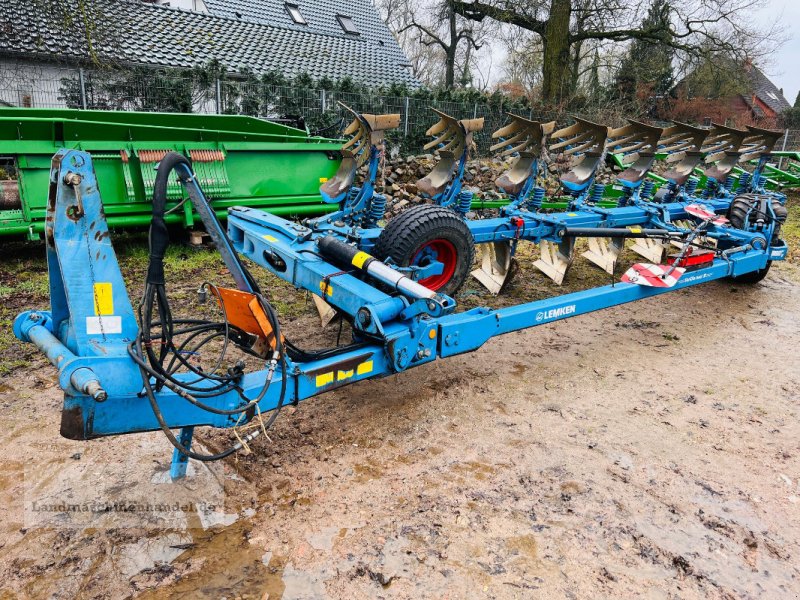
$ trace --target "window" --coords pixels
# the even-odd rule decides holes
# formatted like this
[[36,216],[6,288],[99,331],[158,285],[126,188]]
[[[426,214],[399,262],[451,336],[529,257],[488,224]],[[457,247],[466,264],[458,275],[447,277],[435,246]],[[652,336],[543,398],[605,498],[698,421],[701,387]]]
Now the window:
[[777,101],[778,100],[778,96],[774,93],[770,91],[768,91],[767,94],[768,97],[772,99]]
[[307,23],[300,10],[297,4],[290,3],[286,3],[285,8],[288,13],[294,22],[298,24],[306,25]]
[[358,35],[359,32],[352,18],[348,16],[341,15],[337,15],[337,18],[341,26],[346,33]]

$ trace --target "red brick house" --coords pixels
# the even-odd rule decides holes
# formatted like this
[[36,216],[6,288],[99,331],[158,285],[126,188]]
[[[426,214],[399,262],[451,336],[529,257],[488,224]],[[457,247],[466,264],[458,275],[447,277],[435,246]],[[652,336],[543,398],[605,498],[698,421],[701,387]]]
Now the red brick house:
[[710,98],[693,95],[687,90],[686,79],[677,84],[674,91],[674,98],[664,116],[676,120],[692,121],[701,123],[710,121],[742,126],[750,124],[768,128],[780,127],[781,113],[790,108],[791,104],[784,97],[783,90],[779,88],[756,66],[748,63],[743,66],[743,92],[732,96]]

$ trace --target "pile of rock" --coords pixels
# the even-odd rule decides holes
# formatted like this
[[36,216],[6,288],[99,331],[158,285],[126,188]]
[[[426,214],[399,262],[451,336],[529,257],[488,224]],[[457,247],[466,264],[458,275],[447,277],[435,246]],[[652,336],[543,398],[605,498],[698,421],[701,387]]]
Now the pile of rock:
[[[412,204],[424,202],[428,199],[420,198],[417,187],[417,181],[429,174],[438,162],[433,153],[414,156],[398,157],[391,159],[387,158],[382,169],[379,173],[377,191],[387,196],[387,214],[396,214],[407,208]],[[487,200],[501,199],[505,196],[496,187],[494,182],[502,173],[510,168],[512,160],[491,159],[477,159],[470,161],[464,175],[464,189],[471,191],[478,197]]]
[[[417,181],[430,173],[437,163],[437,158],[432,153],[413,156],[391,158],[387,156],[378,176],[377,191],[387,196],[387,216],[398,214],[412,205],[430,201],[418,195]],[[489,201],[503,199],[507,196],[496,187],[495,182],[500,175],[512,167],[515,158],[480,158],[469,161],[464,177],[464,189],[472,191],[477,198]],[[563,166],[556,160],[551,162],[544,183],[547,196],[560,195],[559,172]],[[613,183],[616,173],[609,167],[605,167],[597,178],[598,183],[609,185]]]

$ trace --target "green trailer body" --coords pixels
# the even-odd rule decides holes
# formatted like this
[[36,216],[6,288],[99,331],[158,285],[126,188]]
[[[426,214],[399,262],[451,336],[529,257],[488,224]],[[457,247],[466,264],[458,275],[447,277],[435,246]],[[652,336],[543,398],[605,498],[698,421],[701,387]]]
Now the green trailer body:
[[772,153],[772,162],[765,166],[764,171],[770,182],[774,182],[775,187],[787,189],[791,188],[795,189],[800,187],[800,152],[792,151],[778,151]]
[[[319,184],[334,175],[340,163],[341,141],[309,136],[305,131],[258,119],[240,116],[5,108],[0,110],[0,166],[6,173],[6,179],[0,182],[0,235],[25,235],[32,239],[40,237],[44,228],[52,156],[61,148],[85,150],[92,155],[109,225],[118,228],[147,226],[150,222],[152,190],[157,162],[169,151],[177,151],[192,158],[197,173],[219,216],[225,219],[228,207],[239,205],[259,207],[279,215],[296,216],[319,214],[335,208],[321,203]],[[191,228],[197,220],[190,202],[179,205],[183,197],[180,184],[172,180],[169,191],[172,212],[166,217],[169,223]]]

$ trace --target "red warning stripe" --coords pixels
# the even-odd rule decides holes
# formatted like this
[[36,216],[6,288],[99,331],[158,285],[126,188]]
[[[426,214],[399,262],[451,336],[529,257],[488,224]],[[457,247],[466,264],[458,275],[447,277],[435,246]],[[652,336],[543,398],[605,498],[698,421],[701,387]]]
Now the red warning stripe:
[[686,206],[684,210],[691,215],[706,221],[711,221],[713,224],[720,225],[728,223],[728,219],[715,213],[702,204],[693,204]]
[[657,287],[666,288],[674,286],[685,272],[685,268],[675,268],[665,265],[658,265],[642,263],[638,263],[631,266],[621,278],[622,282],[651,287]]

